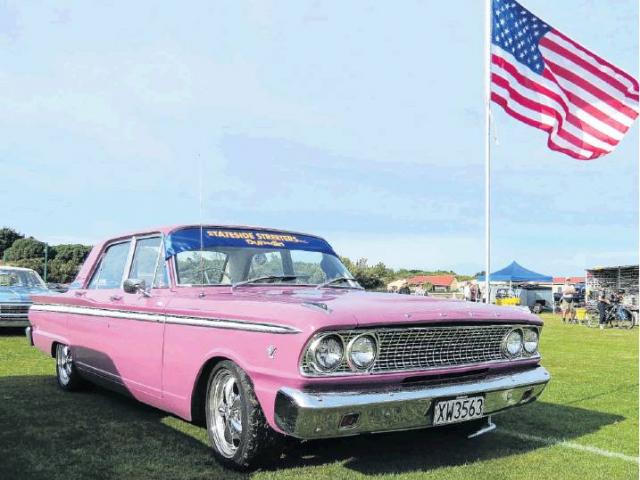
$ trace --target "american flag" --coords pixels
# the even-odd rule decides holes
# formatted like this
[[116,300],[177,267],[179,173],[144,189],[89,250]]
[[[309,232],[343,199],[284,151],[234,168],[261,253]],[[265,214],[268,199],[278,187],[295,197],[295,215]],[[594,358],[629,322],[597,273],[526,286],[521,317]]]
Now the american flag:
[[581,160],[595,159],[613,151],[638,115],[639,85],[635,78],[595,54],[552,27],[512,0],[492,0],[491,99],[513,117],[527,124],[547,132],[549,148]]

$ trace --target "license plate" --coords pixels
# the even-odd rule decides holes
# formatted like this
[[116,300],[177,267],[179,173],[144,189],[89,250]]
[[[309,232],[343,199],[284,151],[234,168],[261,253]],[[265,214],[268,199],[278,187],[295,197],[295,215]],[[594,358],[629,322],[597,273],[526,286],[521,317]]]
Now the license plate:
[[480,396],[476,397],[468,397],[436,402],[434,409],[433,425],[441,425],[466,421],[482,417],[483,416],[484,398]]

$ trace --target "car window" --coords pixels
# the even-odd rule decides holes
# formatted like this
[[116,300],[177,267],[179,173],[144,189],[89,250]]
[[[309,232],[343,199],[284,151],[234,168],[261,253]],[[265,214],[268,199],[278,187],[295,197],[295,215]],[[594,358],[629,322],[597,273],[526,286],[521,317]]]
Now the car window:
[[153,288],[164,288],[169,287],[169,282],[167,270],[166,261],[164,255],[164,251],[165,250],[161,249],[161,255],[158,262],[154,278]]
[[160,237],[154,237],[140,239],[136,241],[135,250],[128,278],[131,279],[143,280],[148,287],[154,286],[154,288],[167,286],[165,263],[160,255],[162,242]]
[[125,267],[129,253],[130,241],[112,245],[108,247],[103,257],[88,286],[89,289],[109,289],[120,288],[122,281]]
[[228,272],[228,255],[223,252],[207,250],[208,251],[187,251],[178,253],[176,256],[178,279],[178,284],[208,285],[223,284],[230,283]]
[[284,273],[282,255],[280,251],[273,251],[264,253],[262,252],[254,254],[251,259],[249,274],[248,278],[254,278],[272,275],[283,275]]
[[34,271],[28,270],[20,270],[0,269],[0,287],[13,287],[36,288],[46,288],[45,284],[38,274]]

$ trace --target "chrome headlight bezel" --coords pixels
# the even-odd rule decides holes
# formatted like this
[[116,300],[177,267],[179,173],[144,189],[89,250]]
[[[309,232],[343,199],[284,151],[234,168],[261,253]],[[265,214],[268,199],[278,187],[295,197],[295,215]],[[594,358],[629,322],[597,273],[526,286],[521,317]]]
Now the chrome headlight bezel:
[[[523,341],[522,339],[524,354],[530,355],[534,355],[538,352],[540,337],[540,329],[536,327],[527,327],[523,329]],[[527,334],[535,334],[535,346],[531,349],[527,348],[527,343],[531,343],[527,341]]]
[[[508,332],[505,335],[502,342],[502,349],[503,353],[507,358],[511,359],[515,359],[521,357],[524,351],[523,339],[524,337],[522,328],[517,327],[512,329]],[[520,347],[518,351],[514,353],[509,351],[508,345],[509,339],[513,334],[518,334],[519,338],[519,343]]]
[[[330,373],[335,371],[342,365],[345,358],[345,347],[343,338],[335,332],[327,332],[326,334],[320,335],[311,342],[306,353],[308,361],[318,373]],[[339,344],[341,348],[341,356],[334,366],[330,368],[326,368],[318,363],[316,355],[319,347],[323,341],[326,341],[331,338],[335,339]]]
[[[353,371],[362,372],[368,371],[374,366],[379,354],[380,342],[375,333],[371,332],[364,332],[356,336],[350,340],[347,346],[345,356],[347,362],[349,366]],[[357,341],[364,338],[370,338],[373,344],[372,353],[372,360],[366,365],[358,365],[352,357],[353,349]]]

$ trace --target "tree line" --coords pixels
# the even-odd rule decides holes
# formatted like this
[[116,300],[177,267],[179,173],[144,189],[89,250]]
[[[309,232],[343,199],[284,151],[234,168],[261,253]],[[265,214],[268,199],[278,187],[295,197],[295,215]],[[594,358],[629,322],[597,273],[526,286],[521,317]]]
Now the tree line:
[[30,236],[28,237],[8,227],[0,228],[0,256],[4,264],[32,269],[44,276],[46,257],[47,275],[47,283],[70,283],[75,277],[79,269],[92,247],[80,244],[62,244],[50,246]]
[[460,275],[451,270],[435,270],[401,269],[395,270],[386,266],[384,263],[380,262],[370,267],[366,258],[362,258],[356,261],[353,261],[346,257],[341,257],[342,261],[358,282],[363,287],[367,290],[380,290],[385,289],[386,285],[395,280],[408,278],[419,275],[454,275],[458,281],[474,279],[476,276],[468,275]]

